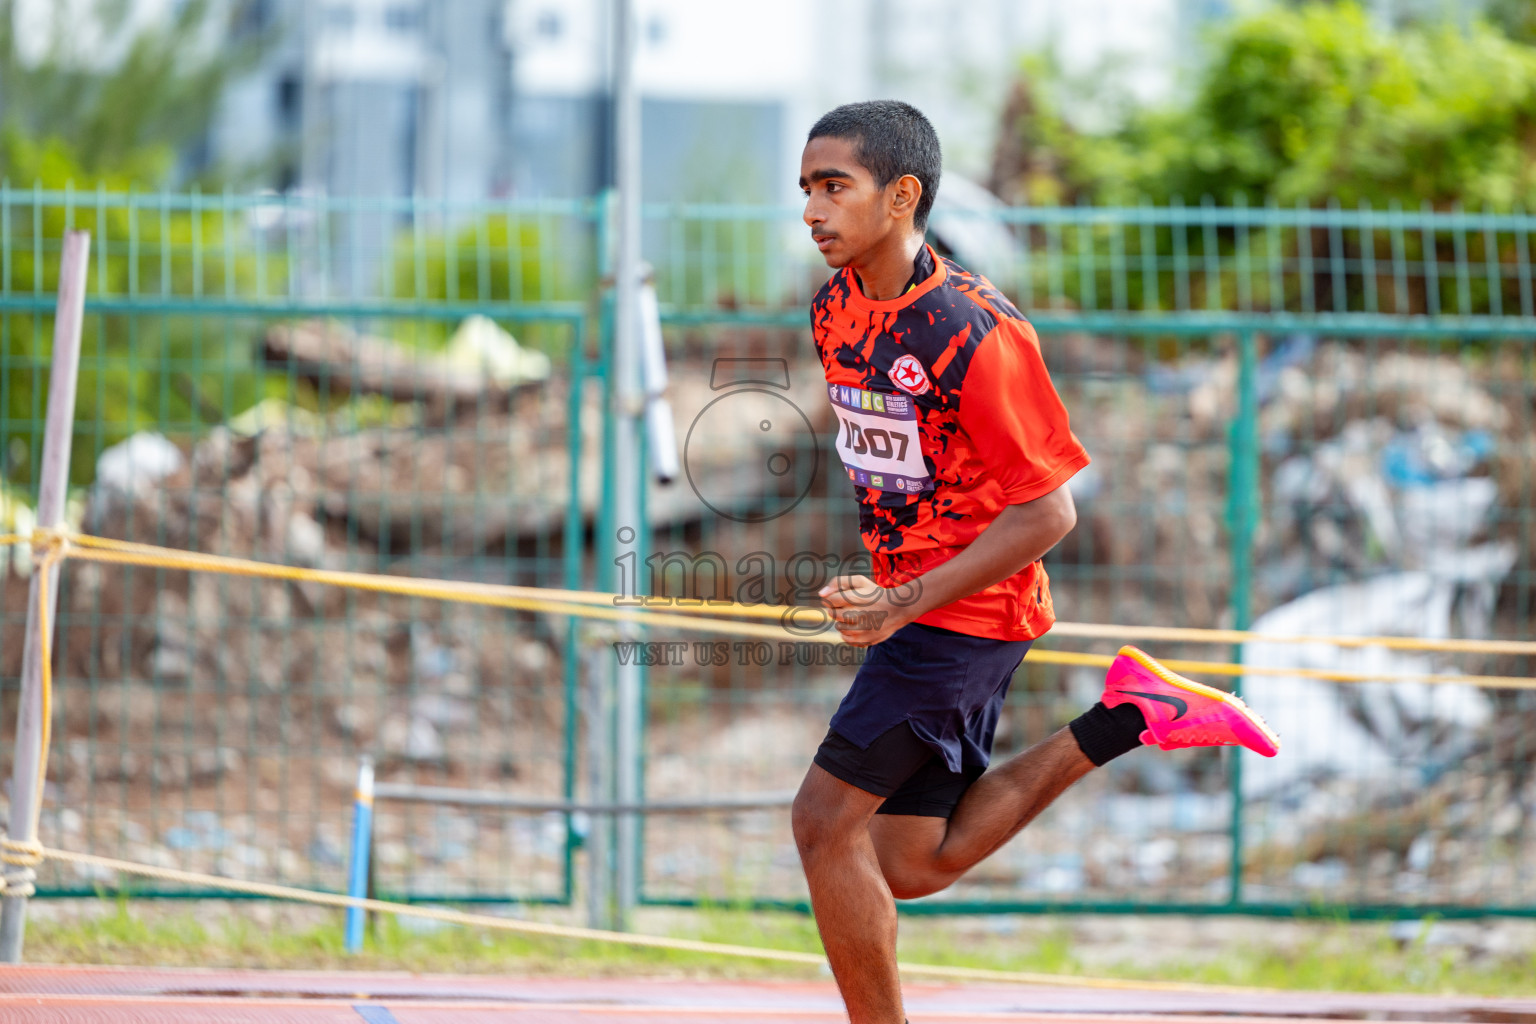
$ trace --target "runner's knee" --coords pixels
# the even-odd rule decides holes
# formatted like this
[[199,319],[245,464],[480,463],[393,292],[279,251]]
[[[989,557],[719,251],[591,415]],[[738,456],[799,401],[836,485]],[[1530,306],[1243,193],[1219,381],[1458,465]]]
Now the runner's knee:
[[803,856],[822,850],[843,831],[839,826],[837,807],[802,788],[792,805],[792,829],[797,847]]
[[792,828],[796,843],[802,857],[821,852],[844,842],[853,836],[856,830],[867,825],[868,812],[839,797],[842,795],[808,779],[797,794],[792,807]]

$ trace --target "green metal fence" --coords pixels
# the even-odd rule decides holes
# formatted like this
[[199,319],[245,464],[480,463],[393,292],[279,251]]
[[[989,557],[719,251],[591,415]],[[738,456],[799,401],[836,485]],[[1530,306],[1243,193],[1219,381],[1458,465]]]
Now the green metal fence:
[[[611,540],[624,527],[605,498],[608,321],[601,298],[608,216],[605,202],[448,204],[6,191],[0,191],[0,442],[9,515],[27,501],[42,417],[54,254],[66,223],[93,229],[93,268],[76,445],[81,524],[96,533],[282,561],[463,579],[620,589]],[[1209,207],[1014,209],[987,217],[935,216],[935,237],[1011,294],[1041,332],[1048,365],[1095,464],[1074,482],[1081,524],[1048,561],[1061,618],[1091,622],[1532,638],[1536,363],[1530,244],[1536,217],[1427,212]],[[339,889],[346,811],[357,756],[378,756],[383,778],[565,797],[586,792],[578,683],[608,636],[565,620],[228,580],[70,565],[63,585],[59,715],[42,836],[63,846]],[[908,906],[918,912],[1063,909],[1385,913],[1536,913],[1532,694],[1379,684],[1343,686],[1249,676],[1243,692],[1280,725],[1287,749],[1273,764],[1229,751],[1135,754],[1096,774],[950,892]],[[643,590],[676,596],[723,579],[730,597],[805,600],[833,564],[850,565],[861,550],[851,491],[832,467],[806,305],[826,274],[792,209],[689,206],[646,208],[644,241],[662,307],[685,478],[647,491]],[[646,670],[645,788],[651,799],[736,795],[795,786],[852,671],[800,652],[727,643]],[[381,806],[378,888],[408,898],[570,900],[585,822],[560,814],[538,817]],[[804,905],[785,812],[647,821],[640,864],[643,902]],[[1530,677],[1529,658],[1416,659],[1331,650],[1168,646],[1162,655],[1388,673],[1442,670]],[[996,757],[1044,737],[1095,699],[1094,672],[1029,664],[1016,677]],[[12,572],[4,589],[0,658],[12,720],[24,584]],[[793,456],[794,473],[763,472],[768,447],[732,442],[738,419]],[[458,332],[475,312],[508,327],[527,352]],[[87,891],[100,880],[63,871],[43,880],[55,894]],[[502,382],[462,389],[493,365]]]
[[[1278,631],[1531,636],[1533,328],[1529,253],[1532,218],[1428,212],[1203,208],[1020,210],[996,217],[1013,235],[975,263],[1014,296],[1043,335],[1047,362],[1096,465],[1073,485],[1083,512],[1078,530],[1048,559],[1060,616],[1078,621],[1247,628],[1257,622]],[[924,912],[1061,909],[1386,914],[1530,912],[1531,694],[1403,686],[1349,687],[1253,677],[1243,683],[1254,703],[1281,725],[1288,747],[1279,762],[1213,751],[1127,758],[1074,790],[1009,846],[946,893],[908,906]],[[669,797],[794,784],[852,669],[733,660],[729,665],[651,671],[650,791]],[[663,278],[680,351],[699,361],[720,351],[790,354],[814,386],[819,377],[800,318],[824,271],[793,274],[805,229],[784,217],[774,289],[757,298],[748,230],[770,223],[767,211],[654,210],[655,230],[692,241],[693,265],[717,268],[712,286]],[[659,903],[744,899],[800,905],[801,886],[785,815],[756,814],[707,831],[656,820],[646,829],[646,898]],[[756,526],[720,520],[658,528],[660,551],[778,552],[857,553],[850,494],[834,472],[787,516]],[[998,757],[1045,737],[1095,699],[1097,673],[1027,665],[1016,680]],[[1163,646],[1165,655],[1404,674],[1436,668],[1529,676],[1529,659],[1372,659],[1334,652]]]
[[[582,394],[601,375],[586,325],[594,240],[591,203],[449,208],[412,203],[293,203],[260,198],[108,195],[0,190],[3,433],[9,515],[23,519],[40,444],[57,248],[68,225],[94,232],[76,437],[77,525],[99,534],[305,565],[548,586],[580,583],[583,516],[595,514],[595,480],[583,481]],[[376,755],[394,776],[560,797],[574,792],[574,634],[567,622],[374,595],[140,569],[100,572],[74,565],[65,573],[59,625],[58,717],[43,831],[75,848],[340,889],[348,821],[338,802],[363,754]],[[450,810],[404,808],[380,819],[380,885],[417,894],[495,892],[500,899],[569,900],[572,850],[563,822],[478,821]],[[26,581],[9,575],[1,647],[12,716]],[[525,351],[496,338],[466,347],[450,335],[473,312],[515,330]],[[62,869],[43,878],[54,893],[90,892],[104,879]],[[482,362],[512,352],[511,374],[482,384]]]

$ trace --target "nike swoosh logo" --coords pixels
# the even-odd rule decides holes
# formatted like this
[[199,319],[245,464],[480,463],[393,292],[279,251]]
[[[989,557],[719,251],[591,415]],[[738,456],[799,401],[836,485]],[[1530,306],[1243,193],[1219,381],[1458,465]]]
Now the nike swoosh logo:
[[1177,697],[1164,695],[1131,691],[1120,691],[1128,695],[1144,697],[1156,701],[1167,704],[1173,707],[1177,713],[1171,720],[1176,721],[1184,716],[1188,710],[1187,702]]

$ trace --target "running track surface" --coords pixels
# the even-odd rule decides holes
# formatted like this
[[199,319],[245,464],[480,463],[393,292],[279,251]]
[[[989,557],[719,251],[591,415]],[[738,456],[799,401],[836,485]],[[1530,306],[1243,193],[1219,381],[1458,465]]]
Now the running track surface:
[[[339,972],[335,973],[24,965],[0,968],[0,1022],[7,1024],[183,1024],[206,1021],[233,1024],[620,1024],[784,1024],[791,1021],[824,1024],[847,1021],[831,983],[609,979],[577,980]],[[1165,992],[1017,986],[912,984],[905,987],[908,1010],[915,1024],[963,1022],[1030,1022],[1034,1024],[1293,1024],[1329,1020],[1536,1024],[1536,999],[1298,993]]]

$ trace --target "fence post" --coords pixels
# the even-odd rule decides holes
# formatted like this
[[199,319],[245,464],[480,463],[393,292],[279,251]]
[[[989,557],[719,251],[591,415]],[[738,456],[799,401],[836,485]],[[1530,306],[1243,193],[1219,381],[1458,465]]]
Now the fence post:
[[[616,583],[617,527],[615,512],[615,480],[619,471],[615,457],[617,420],[614,414],[614,354],[613,239],[617,196],[610,187],[597,202],[597,251],[604,285],[599,300],[597,360],[601,391],[603,432],[600,446],[601,490],[594,543],[596,584],[614,592],[623,588]],[[608,709],[610,642],[616,634],[591,624],[581,629],[581,654],[583,674],[579,697],[586,738],[586,789],[591,803],[611,800],[611,716]],[[585,829],[587,918],[589,927],[611,929],[613,924],[611,896],[611,817],[600,815],[582,818]]]
[[[1229,482],[1227,515],[1231,545],[1233,629],[1247,630],[1251,623],[1252,547],[1259,513],[1259,475],[1257,369],[1256,337],[1251,331],[1238,334],[1238,407],[1229,431]],[[1231,754],[1231,813],[1230,826],[1229,903],[1235,906],[1242,902],[1243,836],[1242,751],[1234,748]],[[1242,645],[1233,645],[1232,661],[1241,663]],[[1232,691],[1241,694],[1241,676],[1233,677]]]
[[[645,407],[642,373],[639,298],[641,282],[641,190],[640,103],[635,72],[637,30],[634,0],[615,0],[613,28],[613,127],[616,209],[615,225],[613,362],[616,478],[614,490],[619,558],[631,557],[639,592],[638,574],[649,531],[643,516],[642,492],[646,482],[641,437]],[[642,680],[638,658],[614,664],[615,713],[614,794],[619,803],[634,804],[640,800],[639,768],[642,745]],[[638,819],[632,814],[618,815],[614,828],[614,928],[627,929],[630,909],[637,903]],[[643,633],[635,624],[617,623],[620,640],[638,640]]]
[[[55,529],[64,526],[86,282],[89,268],[89,232],[71,230],[64,235],[55,321],[50,384],[42,457],[36,521],[40,528]],[[9,851],[36,843],[47,755],[42,686],[42,638],[39,614],[39,591],[45,569],[39,557],[31,580],[18,712],[8,828]],[[5,896],[0,903],[0,962],[17,963],[21,961],[28,898],[34,891],[35,872],[30,864],[9,863],[10,859],[27,860],[7,853]],[[47,569],[48,624],[55,629],[59,571],[56,563]]]
[[[348,888],[348,896],[355,898],[367,897],[371,858],[374,793],[374,766],[371,757],[361,758],[355,797]],[[347,953],[356,953],[362,950],[366,913],[362,907],[351,906],[346,909],[345,946]]]
[[[611,763],[611,702],[609,698],[608,667],[613,655],[598,639],[592,637],[584,654],[585,666],[582,703],[587,732],[588,800],[592,804],[613,803]],[[610,930],[614,923],[612,873],[613,819],[611,815],[597,814],[587,816],[585,843],[588,870],[586,895],[589,927]]]
[[[583,317],[575,326],[571,360],[571,389],[567,400],[568,466],[567,506],[563,533],[564,587],[570,590],[583,590],[584,530],[581,480],[584,457],[582,418],[587,380],[592,373],[586,353],[586,321]],[[569,802],[576,802],[579,770],[578,741],[583,620],[573,615],[566,620],[562,662],[562,675],[565,716],[563,735],[564,746],[562,795]],[[572,903],[575,897],[574,856],[578,841],[573,815],[567,812],[564,816],[563,893],[566,904]],[[599,205],[593,216],[600,226],[602,214]]]

